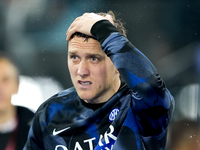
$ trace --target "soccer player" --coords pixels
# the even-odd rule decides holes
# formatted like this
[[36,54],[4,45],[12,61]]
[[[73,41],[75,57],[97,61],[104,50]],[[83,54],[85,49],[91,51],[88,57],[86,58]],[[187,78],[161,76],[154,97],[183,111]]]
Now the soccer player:
[[165,84],[155,68],[145,55],[132,45],[126,37],[124,28],[120,22],[116,20],[113,12],[109,11],[108,13],[86,13],[75,19],[69,28],[66,34],[68,43],[68,65],[71,77],[74,87],[65,90],[53,96],[41,105],[37,111],[29,133],[27,142],[23,150],[160,150],[165,148],[167,128],[171,118],[174,106],[174,102],[173,98],[165,86]]

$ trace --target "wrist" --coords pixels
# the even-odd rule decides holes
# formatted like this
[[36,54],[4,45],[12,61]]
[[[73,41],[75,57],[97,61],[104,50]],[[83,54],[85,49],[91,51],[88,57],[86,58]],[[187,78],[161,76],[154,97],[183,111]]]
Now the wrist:
[[115,26],[107,20],[102,20],[98,21],[92,26],[91,31],[90,31],[93,36],[101,43],[103,43],[103,42],[111,33],[115,32],[119,32]]

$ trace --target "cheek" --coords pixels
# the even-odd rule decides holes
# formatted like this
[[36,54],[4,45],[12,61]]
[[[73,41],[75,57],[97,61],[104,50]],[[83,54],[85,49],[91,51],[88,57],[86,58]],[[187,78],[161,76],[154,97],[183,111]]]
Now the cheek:
[[68,61],[68,66],[69,72],[71,76],[74,75],[75,71],[75,67]]
[[108,67],[106,71],[106,76],[107,82],[111,83],[111,82],[115,81],[118,76],[117,69],[113,66],[115,65],[112,65]]
[[104,82],[108,82],[106,81],[109,80],[110,76],[113,76],[111,75],[112,73],[107,69],[109,68],[103,67],[102,68],[100,67],[98,68],[96,68],[92,71],[94,71],[94,75],[96,78],[96,80],[102,83]]

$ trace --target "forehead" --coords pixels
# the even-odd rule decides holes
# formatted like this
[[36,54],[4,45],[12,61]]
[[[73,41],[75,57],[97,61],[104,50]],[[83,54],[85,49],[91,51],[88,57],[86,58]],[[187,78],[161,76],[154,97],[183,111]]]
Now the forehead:
[[75,37],[69,41],[68,46],[68,52],[81,51],[83,52],[84,51],[90,52],[89,51],[92,53],[95,52],[102,52],[101,46],[99,42],[96,40],[92,38],[89,38],[87,39],[83,37]]

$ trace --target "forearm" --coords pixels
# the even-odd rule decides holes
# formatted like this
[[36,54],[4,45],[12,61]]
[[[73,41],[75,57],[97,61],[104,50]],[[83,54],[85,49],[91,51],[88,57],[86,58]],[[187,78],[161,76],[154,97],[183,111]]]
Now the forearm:
[[145,55],[143,54],[135,47],[129,42],[127,38],[126,38],[118,32],[118,31],[109,21],[105,20],[102,20],[93,25],[91,32],[97,39],[101,44],[103,51],[110,57],[113,62],[115,66],[120,72],[121,75],[132,90],[138,84],[143,82],[148,83],[155,88],[161,89],[161,94],[165,87],[164,83],[158,74],[157,71],[153,65]]

